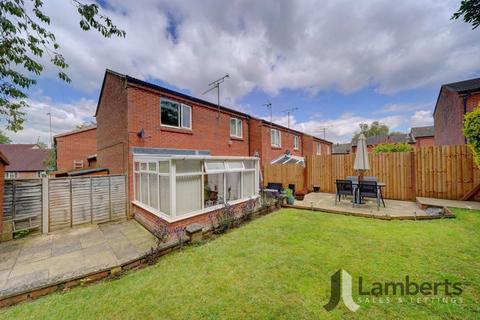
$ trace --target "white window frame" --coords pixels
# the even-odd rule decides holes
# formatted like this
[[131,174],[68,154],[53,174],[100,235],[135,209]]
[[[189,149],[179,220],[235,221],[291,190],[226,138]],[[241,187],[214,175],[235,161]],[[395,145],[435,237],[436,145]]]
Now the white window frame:
[[[179,156],[173,156],[169,158],[161,157],[157,157],[153,155],[135,155],[133,162],[133,182],[134,198],[133,203],[138,206],[169,222],[173,222],[220,209],[223,207],[224,203],[218,204],[208,207],[205,206],[204,191],[205,175],[218,174],[223,174],[223,194],[225,199],[227,194],[227,174],[237,172],[241,173],[240,182],[240,198],[235,200],[228,201],[228,204],[232,205],[247,201],[250,199],[259,197],[259,181],[260,177],[259,168],[259,159],[256,157],[219,157],[187,156],[183,157]],[[147,204],[141,201],[141,194],[137,195],[136,184],[136,173],[140,179],[139,192],[142,193],[142,188],[141,173],[150,173],[148,163],[150,162],[157,162],[157,174],[160,176],[169,176],[169,202],[170,214],[162,212],[158,209],[151,207]],[[201,209],[179,215],[176,209],[176,178],[180,176],[201,176]],[[202,167],[201,172],[183,173],[176,174],[176,160],[202,160]],[[249,196],[244,195],[244,172],[255,172],[254,177],[254,194]],[[209,161],[214,161],[223,162],[224,169],[214,170],[207,170],[205,163]],[[159,173],[159,168],[158,161],[169,160],[169,173]],[[253,168],[246,168],[244,161],[254,161]],[[230,168],[229,164],[233,162],[241,162],[241,166]],[[160,197],[160,185],[158,187],[158,207],[161,208]],[[150,186],[147,180],[147,193],[150,197]],[[146,163],[145,169],[142,169],[142,163]],[[138,162],[138,170],[134,164]],[[156,180],[160,184],[160,177]]]
[[300,137],[298,135],[294,135],[294,150],[299,150],[300,141]]
[[18,172],[15,172],[11,171],[9,172],[5,172],[5,179],[16,179],[18,176]]
[[[230,136],[234,138],[243,138],[243,123],[242,119],[231,117],[230,120]],[[236,133],[232,134],[232,120],[234,120],[235,124],[235,132]]]
[[317,142],[316,145],[316,155],[321,155],[321,143]]
[[[193,119],[192,107],[189,105],[184,104],[174,100],[166,98],[161,98],[160,101],[160,120],[161,126],[174,128],[178,128],[183,129],[192,130],[192,117]],[[168,101],[172,103],[174,103],[178,105],[179,114],[178,121],[178,126],[171,125],[162,123],[161,117],[163,116],[161,115],[162,109],[162,101]],[[183,108],[187,108],[189,109],[190,117],[189,126],[183,126]]]
[[[271,146],[274,147],[281,148],[281,132],[279,130],[275,129],[272,128],[270,133],[271,135]],[[274,134],[278,134],[278,143],[277,145],[274,141]]]

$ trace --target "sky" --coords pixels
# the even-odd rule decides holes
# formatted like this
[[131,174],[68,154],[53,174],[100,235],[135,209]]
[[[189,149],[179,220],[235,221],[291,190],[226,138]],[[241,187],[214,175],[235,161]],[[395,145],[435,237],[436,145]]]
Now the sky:
[[284,125],[288,122],[286,109],[295,109],[290,116],[290,127],[336,142],[348,142],[360,123],[377,120],[390,126],[391,130],[407,132],[411,127],[433,124],[432,114],[441,84],[480,77],[480,28],[472,31],[470,25],[450,18],[459,6],[459,1],[393,1],[387,0],[357,1],[280,1],[276,0],[214,1],[163,1],[143,0],[133,1],[111,0],[101,2],[101,13],[111,18],[115,24],[126,31],[126,37],[105,39],[95,31],[80,30],[78,14],[71,1],[51,0],[44,3],[45,13],[51,17],[51,30],[55,33],[61,52],[69,65],[67,72],[72,81],[69,85],[56,78],[57,70],[44,60],[45,72],[37,79],[38,84],[29,91],[29,103],[24,130],[17,133],[5,131],[5,121],[0,122],[0,126],[15,143],[49,142],[49,120],[47,113],[52,113],[52,134],[69,131],[82,122],[92,121],[106,68],[207,100],[216,101],[216,93],[203,94],[210,82],[228,73],[230,77],[221,86],[221,104],[260,117],[270,119],[270,112],[264,105],[272,102],[273,121]]

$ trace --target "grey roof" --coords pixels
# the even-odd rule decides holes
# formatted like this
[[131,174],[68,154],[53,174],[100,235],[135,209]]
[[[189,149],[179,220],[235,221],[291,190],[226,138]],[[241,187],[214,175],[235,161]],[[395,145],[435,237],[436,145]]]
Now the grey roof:
[[460,94],[462,94],[476,91],[480,91],[480,78],[476,78],[474,79],[466,80],[458,82],[446,84],[442,86],[447,87],[455,91]]
[[[367,137],[367,145],[376,145],[384,143],[400,143],[404,142],[409,143],[413,143],[412,137],[408,134],[400,134],[398,135],[393,135],[375,136]],[[352,139],[352,143],[351,141],[352,146],[356,146],[357,144],[357,139]]]
[[349,154],[351,150],[351,143],[343,143],[341,144],[337,143],[332,146],[332,154]]
[[433,137],[434,135],[434,126],[426,126],[422,127],[412,127],[411,130],[411,134],[413,137],[414,138],[429,137]]

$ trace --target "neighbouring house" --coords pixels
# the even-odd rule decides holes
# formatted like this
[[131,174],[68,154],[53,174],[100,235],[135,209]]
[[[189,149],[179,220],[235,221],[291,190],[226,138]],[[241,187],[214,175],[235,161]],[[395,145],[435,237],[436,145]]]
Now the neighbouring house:
[[410,135],[413,141],[414,141],[413,146],[416,147],[421,147],[434,146],[435,144],[435,131],[434,126],[424,126],[422,127],[412,127],[410,131]]
[[39,178],[45,176],[48,169],[45,164],[48,157],[49,149],[41,149],[37,144],[0,144],[0,152],[4,154],[9,161],[9,165],[6,166],[4,175],[6,179],[20,179]]
[[62,172],[66,172],[70,171],[96,167],[96,155],[97,149],[96,126],[80,129],[79,129],[64,133],[54,136],[54,144],[56,149],[57,165],[57,171]]
[[[4,180],[5,180],[4,176],[5,170],[5,166],[9,165],[9,162],[5,155],[1,152],[0,153],[0,208],[3,208],[3,204],[4,186]],[[3,210],[1,210],[0,213],[0,242],[4,240],[3,231]]]
[[352,146],[351,143],[337,143],[332,145],[332,154],[341,154],[339,155],[345,154],[349,154],[351,151]]
[[[407,143],[413,145],[414,141],[410,134],[404,133],[406,134],[400,134],[380,136],[371,136],[366,138],[366,141],[368,152],[372,152],[375,147],[380,144],[387,143]],[[354,153],[356,152],[357,144],[357,139],[353,138],[351,142],[351,152]]]
[[97,125],[97,167],[108,168],[111,174],[128,174],[128,192],[130,213],[151,231],[161,224],[186,225],[196,222],[204,225],[209,224],[211,215],[220,211],[226,201],[236,210],[247,204],[249,199],[259,198],[260,162],[267,163],[289,150],[300,157],[306,154],[330,152],[331,143],[287,128],[254,118],[247,114],[215,104],[122,74],[107,70],[105,74],[95,116]]
[[295,163],[304,163],[304,156],[311,155],[330,154],[332,143],[328,141],[291,129],[260,119],[249,117],[250,143],[250,149],[256,152],[260,159],[262,168],[265,164],[274,163],[272,164]]
[[435,108],[434,113],[435,145],[457,145],[466,143],[466,139],[463,133],[463,123],[465,114],[471,111],[480,104],[480,78],[451,83],[442,85],[440,89]]

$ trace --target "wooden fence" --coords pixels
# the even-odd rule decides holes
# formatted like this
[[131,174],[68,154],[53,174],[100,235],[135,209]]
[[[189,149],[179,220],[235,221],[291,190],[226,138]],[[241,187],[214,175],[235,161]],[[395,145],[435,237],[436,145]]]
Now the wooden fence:
[[[450,199],[460,199],[467,193],[480,183],[480,171],[475,164],[469,147],[464,145],[456,146],[440,146],[417,148],[412,152],[373,154],[369,154],[371,169],[365,175],[375,176],[387,185],[383,190],[384,198],[403,200],[413,200],[417,197],[428,197]],[[303,187],[311,190],[314,185],[319,187],[321,192],[335,192],[335,180],[356,175],[353,166],[355,154],[347,155],[331,155],[307,156],[305,168],[298,165],[266,165],[264,169],[265,175],[264,182],[281,182],[286,186],[290,183],[294,183],[297,190]],[[478,194],[476,200],[480,199]]]
[[263,180],[265,187],[269,182],[282,183],[286,188],[290,184],[294,184],[297,191],[305,187],[305,181],[304,177],[305,173],[305,169],[304,166],[295,164],[272,164],[270,165],[265,165],[263,172],[264,175]]

